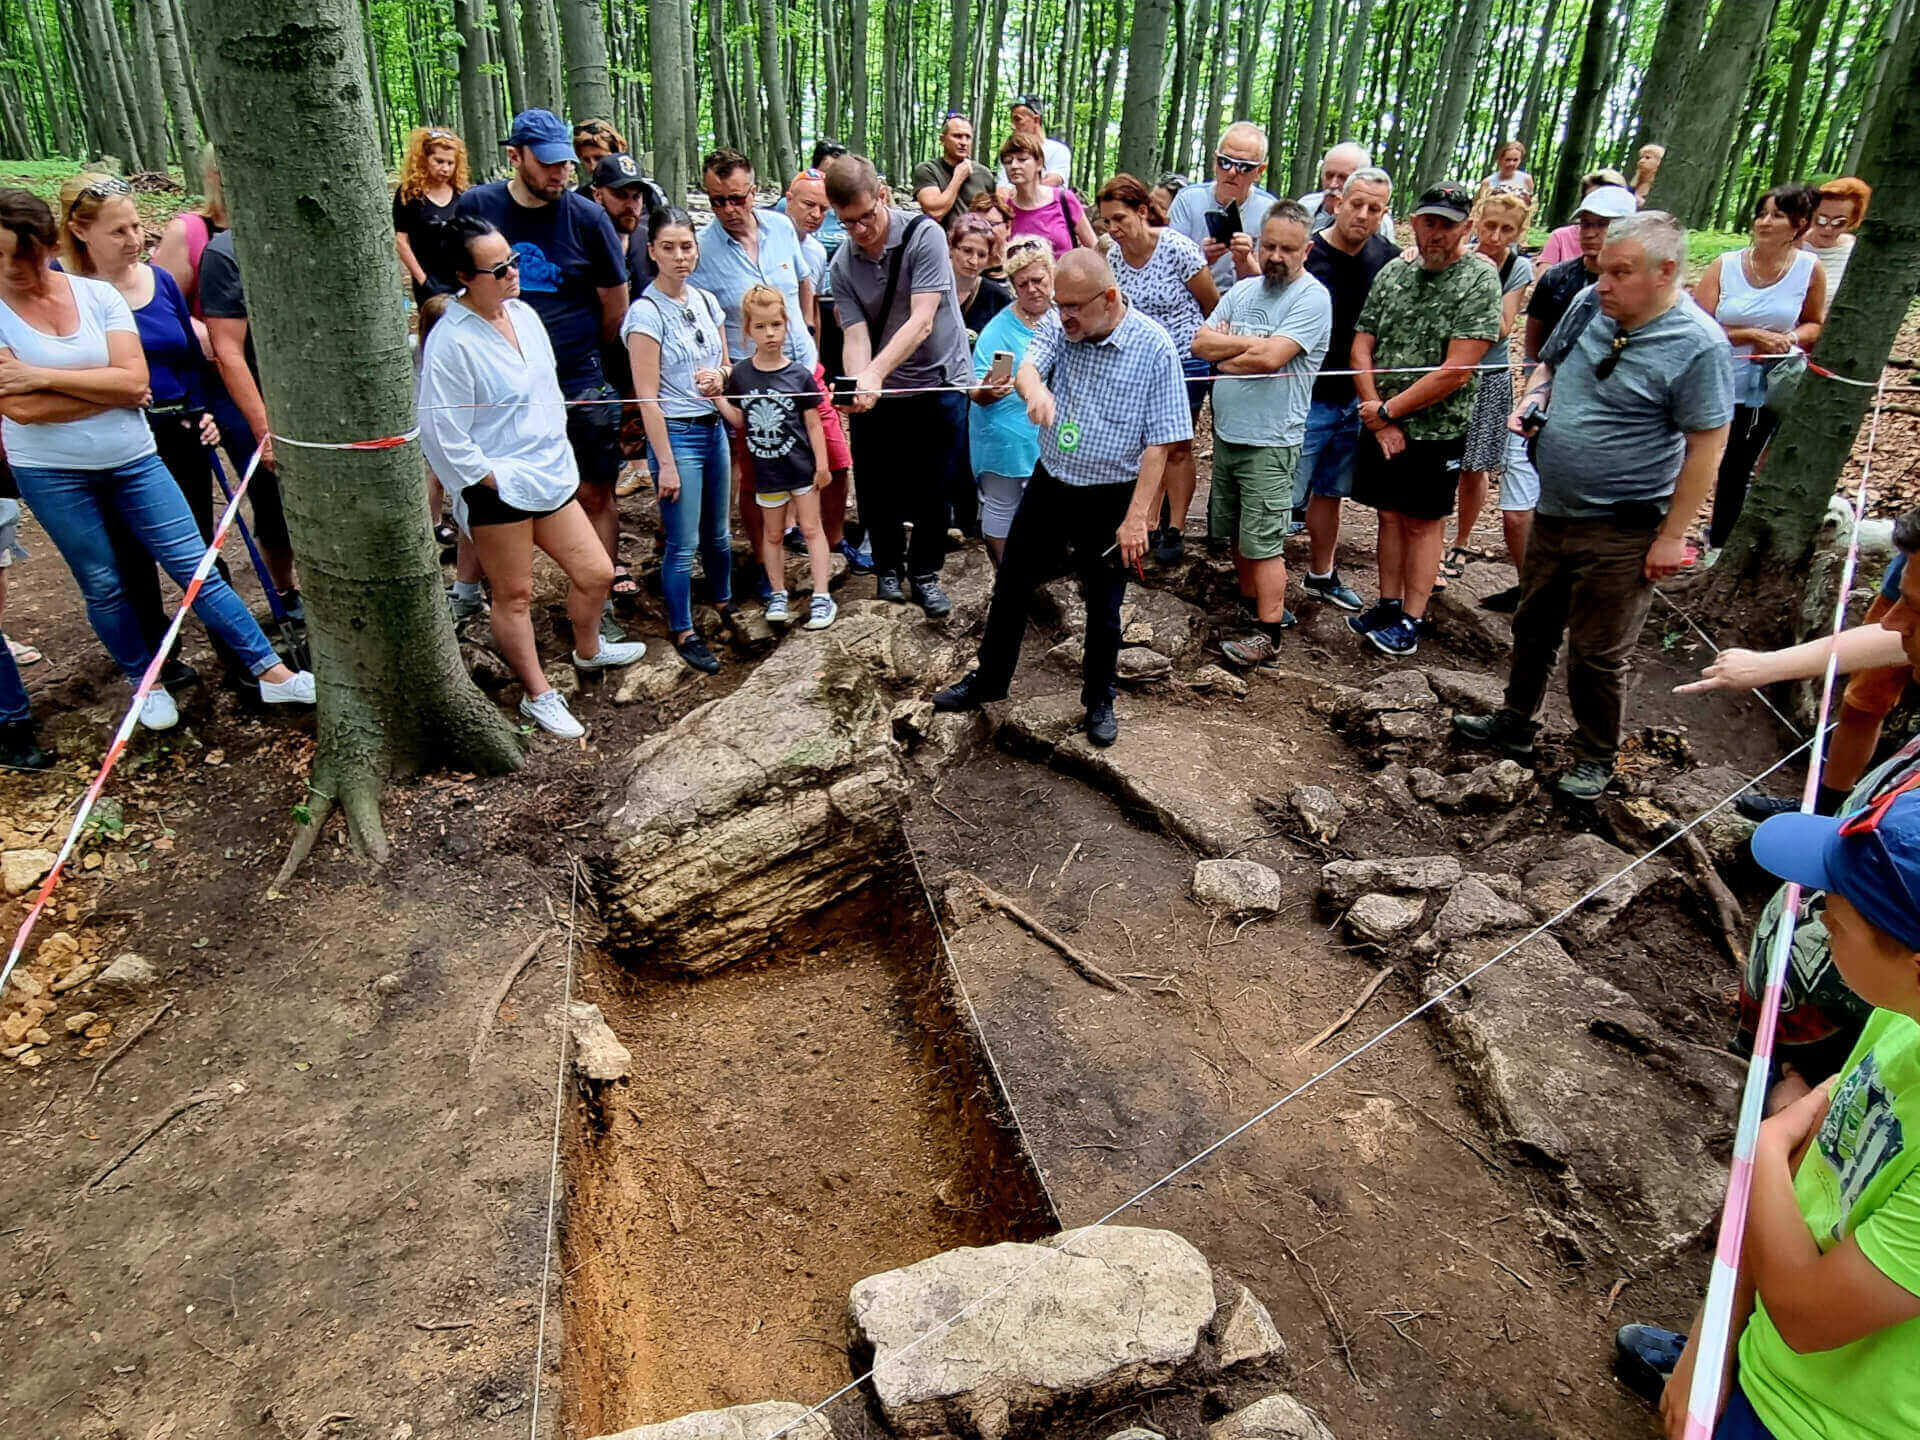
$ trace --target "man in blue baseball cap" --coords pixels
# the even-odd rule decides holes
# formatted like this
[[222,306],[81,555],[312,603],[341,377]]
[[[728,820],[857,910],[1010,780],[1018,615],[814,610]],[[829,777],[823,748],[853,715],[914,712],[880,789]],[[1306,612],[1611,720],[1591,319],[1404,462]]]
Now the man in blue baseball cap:
[[[1777,876],[1826,893],[1824,919],[1835,967],[1848,986],[1875,1007],[1842,1071],[1764,1121],[1756,1149],[1733,1327],[1738,1357],[1715,1440],[1920,1435],[1920,775],[1847,818],[1795,813],[1767,819],[1751,841],[1755,860]],[[1670,1332],[1632,1324],[1617,1336],[1617,1370],[1640,1389],[1679,1351],[1659,1404],[1669,1437],[1683,1434],[1695,1349]]]

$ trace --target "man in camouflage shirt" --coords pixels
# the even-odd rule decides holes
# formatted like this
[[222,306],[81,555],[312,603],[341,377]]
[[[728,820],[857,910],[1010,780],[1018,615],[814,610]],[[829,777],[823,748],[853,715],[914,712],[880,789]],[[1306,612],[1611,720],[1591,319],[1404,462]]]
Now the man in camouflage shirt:
[[1348,626],[1385,655],[1413,655],[1443,553],[1445,521],[1455,504],[1461,459],[1478,386],[1475,369],[1500,333],[1501,295],[1496,270],[1466,252],[1472,191],[1449,181],[1422,194],[1411,219],[1419,260],[1393,259],[1378,273],[1356,325],[1351,359],[1363,428],[1355,456],[1353,498],[1378,510],[1379,600],[1371,609],[1347,619]]

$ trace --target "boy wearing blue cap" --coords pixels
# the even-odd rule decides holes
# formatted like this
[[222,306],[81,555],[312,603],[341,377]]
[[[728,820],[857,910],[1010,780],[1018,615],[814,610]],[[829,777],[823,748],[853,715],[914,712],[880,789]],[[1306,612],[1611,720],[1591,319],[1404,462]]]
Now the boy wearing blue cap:
[[[1875,1007],[1841,1073],[1765,1121],[1758,1140],[1734,1320],[1738,1359],[1725,1386],[1716,1440],[1831,1440],[1920,1434],[1920,774],[1845,820],[1799,813],[1770,818],[1752,837],[1753,856],[1778,877],[1826,892],[1825,921],[1834,965],[1848,986]],[[1661,1415],[1672,1440],[1684,1434],[1695,1352],[1689,1343],[1681,1353],[1661,1399]],[[1618,1338],[1622,1370],[1660,1368],[1659,1351],[1682,1337],[1629,1325]]]

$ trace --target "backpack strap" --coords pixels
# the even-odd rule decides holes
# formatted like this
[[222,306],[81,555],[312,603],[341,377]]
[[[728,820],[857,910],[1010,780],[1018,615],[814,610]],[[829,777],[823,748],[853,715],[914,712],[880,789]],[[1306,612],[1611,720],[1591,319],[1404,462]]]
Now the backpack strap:
[[869,323],[871,344],[876,355],[884,342],[882,329],[895,301],[905,254],[914,235],[920,226],[930,221],[924,213],[911,216],[903,229],[900,245],[896,248],[889,264],[888,278],[877,320],[862,304],[861,308]]

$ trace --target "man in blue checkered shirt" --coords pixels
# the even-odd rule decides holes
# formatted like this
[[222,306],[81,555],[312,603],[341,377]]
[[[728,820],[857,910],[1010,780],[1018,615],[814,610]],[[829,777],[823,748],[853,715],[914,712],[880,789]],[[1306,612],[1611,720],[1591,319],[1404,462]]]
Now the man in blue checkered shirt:
[[1177,349],[1165,329],[1127,304],[1105,259],[1083,248],[1061,258],[1055,274],[1055,310],[1041,323],[1014,382],[1040,435],[1040,460],[1010,529],[975,670],[932,698],[936,711],[963,711],[1006,697],[1017,663],[1031,591],[1058,572],[1069,552],[1079,576],[1087,613],[1082,692],[1088,738],[1098,746],[1112,745],[1119,733],[1112,701],[1127,567],[1136,567],[1148,544],[1148,526],[1157,516],[1168,449],[1193,435]]

